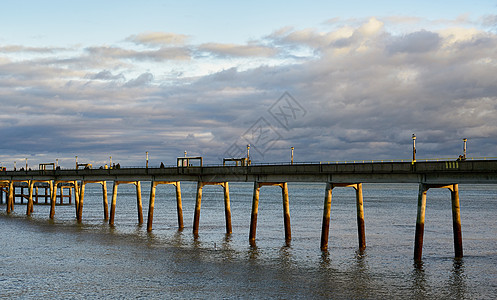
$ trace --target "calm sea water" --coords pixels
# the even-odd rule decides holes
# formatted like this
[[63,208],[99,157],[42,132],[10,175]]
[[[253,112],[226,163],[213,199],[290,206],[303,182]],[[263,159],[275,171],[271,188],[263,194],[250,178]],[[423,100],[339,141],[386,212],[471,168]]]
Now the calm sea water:
[[[358,248],[354,189],[337,187],[333,192],[329,252],[323,254],[319,248],[325,184],[289,184],[292,239],[291,246],[285,246],[281,194],[279,187],[261,188],[256,246],[251,248],[248,241],[253,184],[230,183],[233,234],[225,236],[223,189],[217,185],[204,187],[198,240],[193,238],[192,229],[196,184],[181,183],[185,229],[178,232],[174,186],[159,186],[155,205],[153,233],[148,234],[145,225],[137,225],[136,199],[134,185],[119,185],[114,228],[103,221],[101,187],[97,184],[87,184],[82,224],[75,222],[74,206],[57,206],[54,222],[49,220],[49,205],[35,205],[32,217],[25,217],[26,205],[16,205],[14,213],[7,215],[3,203],[0,215],[0,298],[58,298],[62,299],[125,298],[163,299],[170,298],[288,298],[365,299],[394,298],[493,299],[497,294],[497,186],[460,186],[464,259],[454,260],[450,195],[448,190],[429,190],[428,195],[422,264],[416,265],[412,259],[417,205],[417,185],[363,185],[367,249],[362,255],[357,252]],[[142,183],[145,224],[150,184]]]

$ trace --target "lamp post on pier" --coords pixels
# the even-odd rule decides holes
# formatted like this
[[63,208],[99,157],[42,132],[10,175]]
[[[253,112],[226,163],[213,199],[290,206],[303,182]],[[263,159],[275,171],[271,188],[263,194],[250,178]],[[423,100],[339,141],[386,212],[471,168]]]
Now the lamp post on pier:
[[146,168],[148,169],[149,164],[149,160],[148,151],[146,153]]
[[467,138],[463,138],[463,158],[466,159],[466,151],[467,147],[466,149],[467,143]]
[[416,160],[416,142],[415,144],[416,139],[416,135],[414,134],[412,134],[413,146],[413,155],[412,162],[414,163]]
[[291,150],[291,163],[293,166],[293,160],[294,148],[292,145]]

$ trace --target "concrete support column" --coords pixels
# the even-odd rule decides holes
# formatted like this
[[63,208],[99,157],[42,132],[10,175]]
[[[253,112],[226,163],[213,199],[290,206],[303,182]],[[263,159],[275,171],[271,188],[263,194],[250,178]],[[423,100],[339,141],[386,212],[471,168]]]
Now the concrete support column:
[[143,217],[142,208],[141,189],[141,185],[140,181],[137,181],[135,184],[136,188],[137,198],[137,206],[138,218],[138,222],[140,225],[143,224]]
[[232,233],[231,216],[230,200],[229,193],[229,186],[228,182],[226,182],[223,184],[224,194],[224,198],[225,214],[226,228],[226,232],[227,234],[231,234]]
[[152,231],[153,213],[154,209],[155,197],[156,191],[156,187],[157,185],[155,181],[152,181],[151,184],[151,188],[149,202],[148,216],[147,223],[147,230],[148,232]]
[[79,203],[80,197],[78,181],[76,180],[74,181],[75,201],[75,216],[79,221]]
[[11,181],[9,183],[9,193],[7,203],[7,213],[9,213],[14,210],[14,183],[15,182]]
[[109,225],[114,225],[114,220],[116,204],[117,194],[117,190],[119,183],[116,181],[114,181],[113,188],[112,200],[111,205],[110,216],[109,221]]
[[148,232],[152,231],[153,216],[154,210],[155,201],[156,193],[156,187],[160,184],[170,184],[175,185],[176,189],[176,199],[177,207],[178,223],[179,229],[183,229],[183,218],[182,211],[181,194],[180,181],[151,181],[151,187],[149,203],[148,217],[147,224],[147,230]]
[[364,215],[363,202],[363,198],[362,185],[363,184],[359,183],[355,185],[356,195],[356,202],[357,216],[358,236],[359,246],[359,250],[362,251],[366,248],[365,229]]
[[418,196],[418,203],[417,216],[416,225],[415,238],[414,255],[414,259],[418,261],[421,260],[422,254],[423,239],[424,231],[425,216],[426,202],[426,194],[428,189],[425,184],[420,183],[419,187]]
[[84,202],[85,190],[86,183],[85,181],[81,181],[80,192],[80,198],[79,200],[78,211],[77,219],[80,223],[82,220],[82,215]]
[[326,185],[325,196],[323,214],[322,228],[321,241],[321,249],[322,251],[326,251],[328,247],[329,228],[330,224],[331,209],[332,191],[333,187],[331,183],[327,183]]
[[452,213],[453,224],[454,244],[455,258],[462,258],[463,256],[462,237],[460,212],[459,199],[458,184],[453,184],[451,191]]
[[258,182],[254,182],[254,186],[253,197],[252,206],[251,219],[249,237],[249,241],[251,244],[255,244],[256,231],[257,223],[258,208],[259,202],[260,186]]
[[63,192],[64,188],[65,187],[61,186],[60,191],[60,203],[62,206],[63,202],[64,194]]
[[285,234],[285,241],[288,245],[290,243],[291,237],[290,215],[289,204],[289,199],[287,183],[286,182],[281,184],[282,191],[283,209],[284,224]]
[[203,185],[205,185],[201,182],[198,182],[197,185],[196,201],[194,217],[193,230],[193,232],[194,236],[198,236],[198,232],[200,216],[201,204],[202,193]]
[[108,221],[108,203],[107,186],[106,181],[102,181],[102,186],[103,202],[104,216],[104,220]]
[[179,229],[183,229],[184,228],[183,219],[182,205],[181,192],[180,182],[178,181],[174,183],[176,189],[176,193],[177,211],[178,225]]
[[58,185],[57,181],[53,181],[55,182],[50,181],[50,192],[51,190],[50,196],[51,194],[50,201],[50,206],[51,204],[50,211],[50,219],[54,219],[55,211],[56,196],[57,190],[57,185]]
[[26,211],[26,215],[29,217],[33,209],[33,191],[34,181],[30,180],[28,183],[28,193],[29,193],[27,206]]

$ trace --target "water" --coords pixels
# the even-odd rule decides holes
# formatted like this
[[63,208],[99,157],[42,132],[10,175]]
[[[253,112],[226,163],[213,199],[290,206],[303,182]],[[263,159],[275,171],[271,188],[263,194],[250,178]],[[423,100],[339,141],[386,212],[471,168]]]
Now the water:
[[[119,185],[114,228],[104,222],[100,184],[88,184],[86,189],[82,224],[75,222],[74,206],[56,206],[55,221],[49,221],[49,205],[35,205],[32,217],[25,217],[26,205],[16,205],[14,214],[6,215],[5,204],[0,206],[1,249],[0,270],[0,298],[57,298],[61,299],[124,298],[164,299],[169,298],[323,298],[344,299],[412,298],[493,299],[497,293],[497,186],[460,186],[464,258],[457,261],[453,257],[452,220],[449,190],[428,190],[423,256],[422,264],[413,264],[413,251],[417,198],[417,185],[363,185],[367,250],[358,254],[355,196],[353,188],[335,188],[333,192],[329,247],[328,253],[322,253],[319,248],[325,184],[289,184],[292,241],[290,246],[285,245],[280,187],[261,187],[256,246],[251,248],[248,241],[253,184],[230,183],[233,232],[231,236],[225,236],[223,189],[219,186],[204,186],[198,239],[193,239],[192,228],[196,185],[184,182],[181,186],[185,229],[178,232],[174,186],[160,185],[157,190],[153,233],[147,234],[146,225],[137,225],[136,199],[134,185]],[[148,209],[149,184],[143,182],[142,187],[145,222]]]

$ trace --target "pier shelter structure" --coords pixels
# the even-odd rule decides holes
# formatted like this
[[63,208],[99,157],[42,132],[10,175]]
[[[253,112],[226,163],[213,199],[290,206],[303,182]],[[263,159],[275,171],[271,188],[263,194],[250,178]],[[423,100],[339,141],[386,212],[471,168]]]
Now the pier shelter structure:
[[[72,187],[75,195],[75,208],[77,221],[82,221],[85,184],[96,183],[102,185],[104,219],[113,225],[116,208],[117,191],[120,184],[132,184],[136,186],[138,223],[143,223],[141,191],[141,182],[151,182],[151,187],[148,211],[147,230],[152,231],[156,187],[161,184],[175,185],[178,221],[178,227],[183,229],[183,218],[180,181],[197,182],[193,229],[194,236],[199,234],[202,190],[205,185],[217,185],[223,187],[226,230],[227,235],[231,233],[231,213],[229,191],[229,182],[254,182],[249,239],[249,243],[255,243],[260,189],[266,186],[279,186],[282,191],[285,241],[289,243],[291,239],[290,215],[287,182],[317,182],[326,183],[321,234],[321,249],[327,252],[330,222],[332,194],[333,189],[346,187],[355,189],[359,249],[363,250],[366,246],[363,200],[363,183],[415,183],[419,185],[416,220],[414,259],[419,261],[422,257],[423,237],[427,194],[428,190],[438,188],[448,189],[451,194],[455,258],[463,257],[462,236],[458,184],[497,184],[497,160],[423,161],[380,161],[345,163],[267,164],[263,165],[247,164],[224,166],[203,166],[201,157],[184,157],[178,159],[176,167],[159,168],[138,168],[47,170],[0,171],[0,194],[2,202],[6,193],[6,209],[9,214],[14,208],[14,187],[21,185],[28,189],[26,214],[32,213],[34,195],[33,190],[36,186],[42,184],[50,189],[50,218],[54,218],[57,189],[62,184]],[[107,186],[108,181],[113,182],[111,209],[108,215]],[[199,161],[192,165],[191,161]]]

